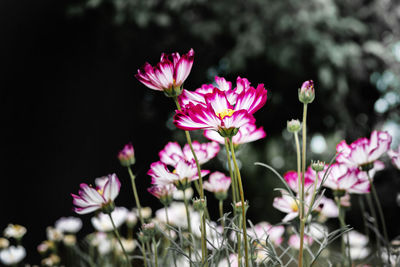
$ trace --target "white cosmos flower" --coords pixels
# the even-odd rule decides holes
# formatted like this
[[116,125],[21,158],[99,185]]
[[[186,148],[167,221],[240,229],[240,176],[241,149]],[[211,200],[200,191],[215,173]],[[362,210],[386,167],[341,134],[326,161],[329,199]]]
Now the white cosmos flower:
[[26,249],[25,251],[24,247],[20,246],[14,247],[16,246],[11,246],[1,251],[0,252],[0,261],[5,265],[15,265],[19,263],[26,255]]
[[62,217],[56,221],[55,224],[55,228],[63,232],[64,233],[69,233],[74,234],[78,232],[82,227],[82,220],[76,217]]
[[[113,231],[113,226],[108,214],[100,213],[99,215],[91,218],[91,221],[93,226],[97,231],[102,232],[106,232]],[[125,207],[116,207],[112,213],[111,211],[111,215],[115,224],[117,228],[121,226],[125,221],[127,217],[128,211]]]

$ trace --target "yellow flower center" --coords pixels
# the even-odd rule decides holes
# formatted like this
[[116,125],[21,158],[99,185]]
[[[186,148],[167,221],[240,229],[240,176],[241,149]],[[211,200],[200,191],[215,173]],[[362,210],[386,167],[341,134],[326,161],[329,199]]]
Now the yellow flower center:
[[293,212],[297,212],[298,210],[298,203],[299,205],[298,201],[293,200],[291,204],[291,208]]
[[228,117],[232,116],[232,115],[235,111],[231,109],[228,109],[224,110],[222,112],[216,113],[217,116],[221,119],[222,119],[227,116],[230,116]]
[[97,189],[98,193],[101,195],[103,195],[104,191],[103,189]]

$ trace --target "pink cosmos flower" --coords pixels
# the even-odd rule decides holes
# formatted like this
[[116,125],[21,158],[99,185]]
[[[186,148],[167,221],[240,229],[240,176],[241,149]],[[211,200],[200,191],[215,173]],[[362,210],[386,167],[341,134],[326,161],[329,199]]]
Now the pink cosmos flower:
[[[266,134],[263,128],[264,127],[257,128],[255,124],[253,124],[249,123],[244,125],[240,127],[236,135],[232,137],[232,141],[234,145],[240,145],[246,143],[252,142],[260,139],[265,138]],[[217,142],[221,144],[225,144],[225,140],[218,132],[211,130],[205,130],[204,132],[204,136],[210,140]]]
[[155,185],[147,189],[149,193],[150,193],[157,198],[161,200],[161,202],[165,203],[166,204],[170,204],[167,202],[171,202],[172,200],[172,195],[176,188],[173,184],[169,184],[164,186],[159,186]]
[[385,153],[389,150],[392,138],[389,133],[380,131],[372,131],[370,139],[364,138],[360,138],[355,141],[349,145],[344,140],[339,143],[336,148],[338,154],[336,160],[337,162],[345,164],[352,167],[359,167],[370,164],[377,160]]
[[134,149],[132,143],[129,143],[124,146],[124,147],[118,154],[118,158],[120,161],[121,165],[126,167],[134,164],[135,162],[135,156]]
[[79,214],[86,214],[92,212],[96,210],[101,209],[110,204],[111,204],[118,195],[120,190],[121,184],[118,178],[115,174],[111,174],[100,180],[98,180],[104,182],[103,183],[94,188],[84,183],[80,184],[79,196],[72,194],[74,207],[74,211]]
[[[289,246],[291,246],[293,248],[298,250],[300,247],[300,236],[296,234],[294,234],[290,236],[288,242]],[[306,246],[311,246],[313,242],[312,236],[304,235],[304,244],[308,245]]]
[[274,245],[278,246],[282,243],[283,239],[283,235],[285,230],[284,226],[280,225],[281,226],[274,226],[269,223],[265,221],[261,222],[257,223],[259,224],[254,225],[254,227],[248,230],[248,235],[254,239],[258,239],[261,241],[265,241],[267,237],[270,241],[272,241]]
[[138,70],[138,73],[134,76],[142,83],[149,88],[154,90],[163,91],[167,93],[173,93],[174,91],[177,93],[175,96],[179,95],[182,89],[181,87],[184,82],[187,78],[190,73],[193,64],[194,56],[194,52],[191,48],[188,53],[181,56],[177,53],[168,54],[162,53],[160,62],[153,68],[147,61],[142,68]]
[[399,147],[398,146],[397,151],[395,150],[390,150],[389,149],[388,154],[391,159],[393,164],[396,168],[400,169],[400,144]]
[[316,210],[318,211],[321,219],[323,220],[327,218],[337,218],[339,214],[339,210],[337,206],[333,200],[325,197],[322,197]]
[[[213,92],[214,88],[217,88],[225,93],[230,104],[235,106],[239,94],[251,88],[253,89],[255,88],[250,86],[250,82],[245,78],[238,77],[236,82],[237,86],[232,89],[232,83],[224,79],[226,78],[216,76],[215,81],[216,87],[212,84],[204,84],[199,88],[194,91],[190,91],[184,90],[182,94],[179,96],[179,100],[180,104],[184,107],[190,103],[195,104],[193,105],[200,104],[206,106],[205,95]],[[263,85],[259,83],[258,87],[263,87]]]
[[190,130],[206,129],[218,131],[224,137],[234,136],[240,127],[250,123],[254,123],[255,120],[252,114],[264,105],[266,100],[266,91],[263,86],[256,88],[246,90],[248,91],[243,91],[238,97],[235,105],[234,106],[230,104],[225,93],[215,87],[212,94],[208,94],[205,96],[206,106],[199,104],[195,105],[191,103],[188,104],[183,111],[177,111],[174,117],[174,123],[179,129]]
[[[177,142],[169,142],[164,148],[164,149],[159,152],[160,161],[168,165],[172,166],[176,166],[177,163],[183,159],[184,160],[190,161],[194,160],[193,155],[191,151],[190,147],[187,143],[182,149]],[[217,143],[213,142],[205,143],[201,143],[194,141],[192,145],[200,164],[204,164],[217,155],[220,149],[220,147]]]
[[[298,175],[296,171],[289,171],[284,174],[284,178],[287,183],[292,190],[297,193],[299,193],[298,191],[299,187],[298,180]],[[315,179],[316,179],[316,175],[315,171],[312,170],[311,165],[307,170],[304,176],[305,182],[304,184],[305,186],[304,190],[306,194],[308,193],[312,193],[310,189],[313,187]]]
[[[346,164],[334,163],[328,171],[326,179],[323,185],[324,186],[336,191],[344,191],[349,193],[362,194],[369,193],[369,187],[370,187],[368,179],[365,174],[356,168],[349,168]],[[325,172],[328,168],[326,165]]]
[[[165,186],[172,184],[178,187],[179,190],[181,186],[185,187],[192,181],[199,179],[195,162],[191,161],[182,160],[177,163],[173,172],[168,169],[166,165],[160,161],[152,163],[150,169],[147,174],[152,177],[152,184],[160,187]],[[202,178],[210,172],[207,170],[201,170]]]
[[204,189],[206,190],[217,194],[222,193],[226,193],[228,190],[230,186],[231,182],[231,178],[220,172],[217,171],[211,174],[210,175],[209,180],[204,182]]

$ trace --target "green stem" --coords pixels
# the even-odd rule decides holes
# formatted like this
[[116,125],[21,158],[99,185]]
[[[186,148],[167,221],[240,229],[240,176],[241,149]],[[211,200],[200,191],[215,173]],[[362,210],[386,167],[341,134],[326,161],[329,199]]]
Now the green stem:
[[223,207],[223,200],[219,200],[219,210],[221,221],[222,228],[226,227],[225,226],[224,220]]
[[[301,181],[302,177],[301,172],[301,160],[299,140],[298,136],[298,132],[294,132],[295,141],[296,145],[297,162],[297,166],[298,182],[298,191],[299,195],[301,191]],[[301,211],[302,213],[301,207],[300,210],[300,217],[302,217]]]
[[158,257],[157,244],[155,239],[153,235],[153,237],[152,240],[154,248],[154,255],[155,267],[158,267]]
[[239,191],[241,200],[242,208],[242,222],[244,243],[245,253],[245,266],[248,267],[249,265],[248,245],[247,240],[246,218],[245,205],[243,189],[240,172],[238,166],[236,159],[236,158],[233,145],[232,138],[230,138],[230,145],[233,162],[235,167],[236,173],[238,180]]
[[371,189],[372,189],[372,194],[375,200],[376,205],[378,209],[378,211],[382,225],[383,232],[385,240],[389,265],[390,263],[390,254],[389,241],[387,231],[386,224],[382,208],[379,198],[378,193],[377,195],[376,189],[370,176],[368,170],[367,173]]
[[362,217],[364,226],[364,230],[366,235],[368,238],[369,240],[370,238],[370,236],[369,231],[368,224],[365,218],[366,210],[364,202],[361,196],[358,197],[360,208],[362,213]]
[[[194,161],[195,159],[199,180],[199,189],[198,187],[197,189],[197,184],[195,182],[197,190],[198,188],[199,194],[201,199],[204,200],[203,179],[202,179],[200,163],[199,162],[196,154],[193,148],[190,134],[189,132],[185,130],[185,132],[186,138],[190,148],[193,155]],[[206,236],[207,236],[206,231],[206,225],[205,214],[209,214],[206,206],[206,211],[202,213],[201,224],[201,237],[202,259],[202,263],[204,266],[208,266],[207,262],[206,261],[207,257]],[[181,108],[179,103],[176,96],[175,98],[174,96],[174,101],[178,110],[181,111]]]
[[[167,227],[170,225],[169,220],[167,205],[165,205],[164,208],[166,217]],[[175,267],[177,266],[176,263],[176,259],[174,251],[172,251],[172,253],[174,264]],[[171,229],[170,231],[168,227],[167,230],[168,228],[168,234],[171,239],[172,239]],[[169,247],[169,245],[170,241],[168,239],[168,243],[167,247]]]
[[[237,194],[236,190],[237,186],[236,184],[236,180],[234,176],[231,163],[231,159],[229,149],[229,139],[227,138],[225,138],[225,150],[226,150],[228,166],[231,179],[232,183],[232,194],[233,204],[236,204],[238,197],[237,199]],[[235,208],[234,210],[234,214],[236,214]]]
[[[376,211],[372,201],[371,194],[366,194],[367,203],[369,207],[371,214],[373,218],[373,221],[374,227],[376,231],[379,231],[379,227],[378,227]],[[379,254],[381,250],[379,238],[379,236],[375,234],[376,238],[376,242],[377,250],[379,253],[377,254],[379,259],[380,259],[380,255]]]
[[144,222],[142,215],[141,207],[135,183],[135,176],[132,171],[130,166],[127,166],[128,170],[131,180],[132,188],[134,195],[135,200],[137,208],[138,208],[138,212],[141,224],[142,224],[143,226]]
[[[187,219],[188,229],[189,235],[189,239],[192,239],[194,246],[194,240],[192,238],[191,220],[190,218],[189,207],[185,192],[185,190],[183,190],[183,195],[185,207]],[[192,266],[191,262],[192,258],[191,255],[191,247],[189,244],[189,260],[190,266]]]
[[[348,241],[347,242],[348,249],[350,249],[349,244],[349,238],[348,234],[343,234],[341,240],[341,249],[342,255],[348,259],[348,266],[350,267],[352,266],[350,253],[347,249],[346,251],[346,242],[344,241]],[[339,218],[340,226],[342,229],[346,228],[345,217],[345,210],[341,204],[340,199],[340,197],[335,197],[336,203],[337,207],[338,205],[339,213]]]
[[304,184],[306,164],[306,134],[307,134],[306,130],[307,126],[306,122],[307,114],[307,104],[303,104],[303,112],[302,133],[303,131],[302,140],[302,175],[301,184],[300,201],[300,244],[298,262],[298,266],[301,267],[303,266],[303,256],[304,236],[305,218],[303,218],[304,214]]
[[110,219],[113,227],[114,233],[118,241],[125,256],[126,260],[128,264],[128,266],[132,266],[128,255],[121,241],[121,240],[118,230],[115,225],[115,224],[111,215],[111,213],[108,213]]

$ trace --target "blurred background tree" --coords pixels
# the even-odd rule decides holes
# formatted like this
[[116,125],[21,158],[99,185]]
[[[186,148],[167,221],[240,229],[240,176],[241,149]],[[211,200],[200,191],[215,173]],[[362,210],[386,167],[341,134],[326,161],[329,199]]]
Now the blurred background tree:
[[[3,1],[0,17],[3,21],[0,28],[3,38],[1,53],[3,74],[0,78],[5,89],[1,93],[1,120],[4,125],[1,160],[4,165],[4,175],[13,179],[6,181],[5,188],[12,188],[0,198],[2,203],[19,203],[21,194],[33,201],[24,204],[25,213],[16,212],[16,205],[4,206],[1,227],[10,221],[28,225],[28,230],[34,231],[29,239],[31,249],[44,238],[44,228],[63,215],[72,215],[69,193],[77,191],[78,182],[91,182],[95,178],[115,171],[124,180],[126,174],[114,156],[126,142],[132,141],[137,154],[138,187],[143,189],[142,197],[144,204],[156,207],[155,200],[143,190],[151,184],[145,174],[151,162],[156,161],[158,151],[174,137],[184,142],[180,132],[172,126],[173,104],[161,94],[147,89],[132,76],[145,61],[156,64],[162,52],[187,52],[192,46],[195,51],[195,64],[184,87],[191,90],[213,81],[216,74],[234,82],[238,75],[248,78],[253,84],[264,83],[269,90],[267,104],[256,116],[258,125],[265,127],[267,139],[242,147],[241,155],[247,197],[250,202],[249,217],[255,222],[262,220],[278,222],[283,215],[272,208],[273,188],[280,184],[271,173],[252,164],[256,161],[269,163],[281,173],[295,168],[295,155],[291,136],[286,131],[286,120],[301,117],[302,106],[297,99],[297,90],[304,80],[313,79],[316,85],[316,98],[310,107],[309,128],[311,149],[307,158],[329,161],[334,155],[336,143],[345,138],[350,142],[361,136],[368,136],[372,129],[386,129],[393,135],[393,147],[399,144],[400,64],[400,5],[394,0],[310,0],[306,1],[286,0],[209,1],[203,0],[68,0],[60,1],[41,0],[33,2]],[[385,211],[399,215],[395,200],[400,187],[399,173],[387,163],[388,169],[378,175],[376,181]],[[127,207],[132,205],[129,187],[124,187],[119,202]],[[391,224],[388,229],[392,237],[400,234],[397,224]],[[361,225],[360,216],[349,217],[349,224]],[[44,203],[54,203],[43,209],[36,209]],[[29,156],[21,157],[20,151],[30,151]],[[25,180],[23,189],[19,188],[21,179]],[[217,166],[206,166],[221,168],[224,157]],[[87,229],[91,229],[87,219]]]

